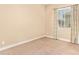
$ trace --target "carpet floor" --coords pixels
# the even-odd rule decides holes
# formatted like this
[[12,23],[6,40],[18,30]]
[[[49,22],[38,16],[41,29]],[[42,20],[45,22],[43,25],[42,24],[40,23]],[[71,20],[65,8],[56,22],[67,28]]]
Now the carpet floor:
[[79,45],[75,44],[74,44],[67,42],[62,41],[49,38],[48,38],[44,37],[46,38],[41,38],[27,43],[20,45],[9,49],[3,50],[5,51],[0,51],[0,55],[78,55],[79,53]]

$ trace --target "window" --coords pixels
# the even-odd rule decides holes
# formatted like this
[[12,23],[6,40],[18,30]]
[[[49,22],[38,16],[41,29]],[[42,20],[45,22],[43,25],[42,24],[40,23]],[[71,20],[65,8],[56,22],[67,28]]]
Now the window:
[[63,8],[57,9],[57,18],[59,26],[60,27],[70,27],[70,23],[71,15],[71,8],[69,7],[65,7],[67,8]]

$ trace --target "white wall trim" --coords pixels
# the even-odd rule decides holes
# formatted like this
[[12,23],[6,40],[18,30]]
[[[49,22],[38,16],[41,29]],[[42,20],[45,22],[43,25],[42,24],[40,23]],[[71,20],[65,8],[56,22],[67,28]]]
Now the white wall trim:
[[[58,40],[67,41],[65,42],[69,42],[71,41],[63,38],[58,38]],[[54,37],[50,35],[46,35],[46,37],[50,38],[54,38]]]
[[1,51],[14,47],[18,46],[25,43],[30,42],[34,40],[38,40],[37,39],[45,37],[45,35],[41,35],[43,36],[39,36],[35,38],[26,40],[27,41],[22,41],[11,45],[5,46],[1,48],[0,47],[0,51]]
[[[5,46],[1,48],[0,47],[0,51],[1,51],[14,47],[18,46],[22,44],[30,42],[34,40],[36,40],[40,38],[46,37],[51,38],[55,38],[53,36],[47,35],[41,35],[43,36],[39,36],[35,38],[26,40],[27,41],[22,41],[11,45]],[[61,38],[57,39],[59,40],[66,41],[66,42],[70,42],[71,41]]]
[[55,37],[48,35],[44,35],[49,38],[53,38]]
[[58,38],[58,40],[67,41],[65,42],[69,42],[71,41],[63,38]]

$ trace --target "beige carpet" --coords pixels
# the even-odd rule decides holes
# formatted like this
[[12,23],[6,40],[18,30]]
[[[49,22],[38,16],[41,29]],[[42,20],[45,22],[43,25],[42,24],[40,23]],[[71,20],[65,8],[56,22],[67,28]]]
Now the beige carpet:
[[0,52],[0,54],[7,55],[5,54],[10,55],[64,55],[65,54],[66,55],[73,54],[73,55],[75,54],[79,54],[79,45],[74,44],[62,41],[58,40],[56,40],[49,38],[40,38],[42,39],[35,40],[25,44],[23,44],[19,46],[8,49]]

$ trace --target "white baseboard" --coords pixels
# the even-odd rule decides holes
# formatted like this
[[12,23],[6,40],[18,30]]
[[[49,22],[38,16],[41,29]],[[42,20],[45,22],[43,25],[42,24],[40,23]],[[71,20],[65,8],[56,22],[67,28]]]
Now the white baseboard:
[[0,48],[0,52],[1,51],[14,47],[15,47],[28,42],[41,38],[45,37],[45,35],[44,35],[31,39],[29,39],[25,41],[20,42],[10,45]]
[[[28,39],[28,40],[16,43],[11,45],[5,46],[1,48],[0,47],[0,51],[1,51],[14,47],[18,46],[25,43],[30,42],[34,40],[36,40],[40,38],[46,37],[51,38],[55,38],[53,36],[47,35],[43,35],[32,39]],[[59,40],[66,41],[66,42],[70,42],[71,41],[61,38],[59,38]]]
[[71,41],[63,38],[58,38],[58,40],[67,41],[65,42],[69,42]]
[[[65,42],[69,42],[71,41],[63,38],[58,38],[58,40],[67,41]],[[54,36],[46,35],[46,37],[51,38],[57,39],[53,37]]]
[[55,37],[48,35],[44,35],[49,38],[53,38]]

